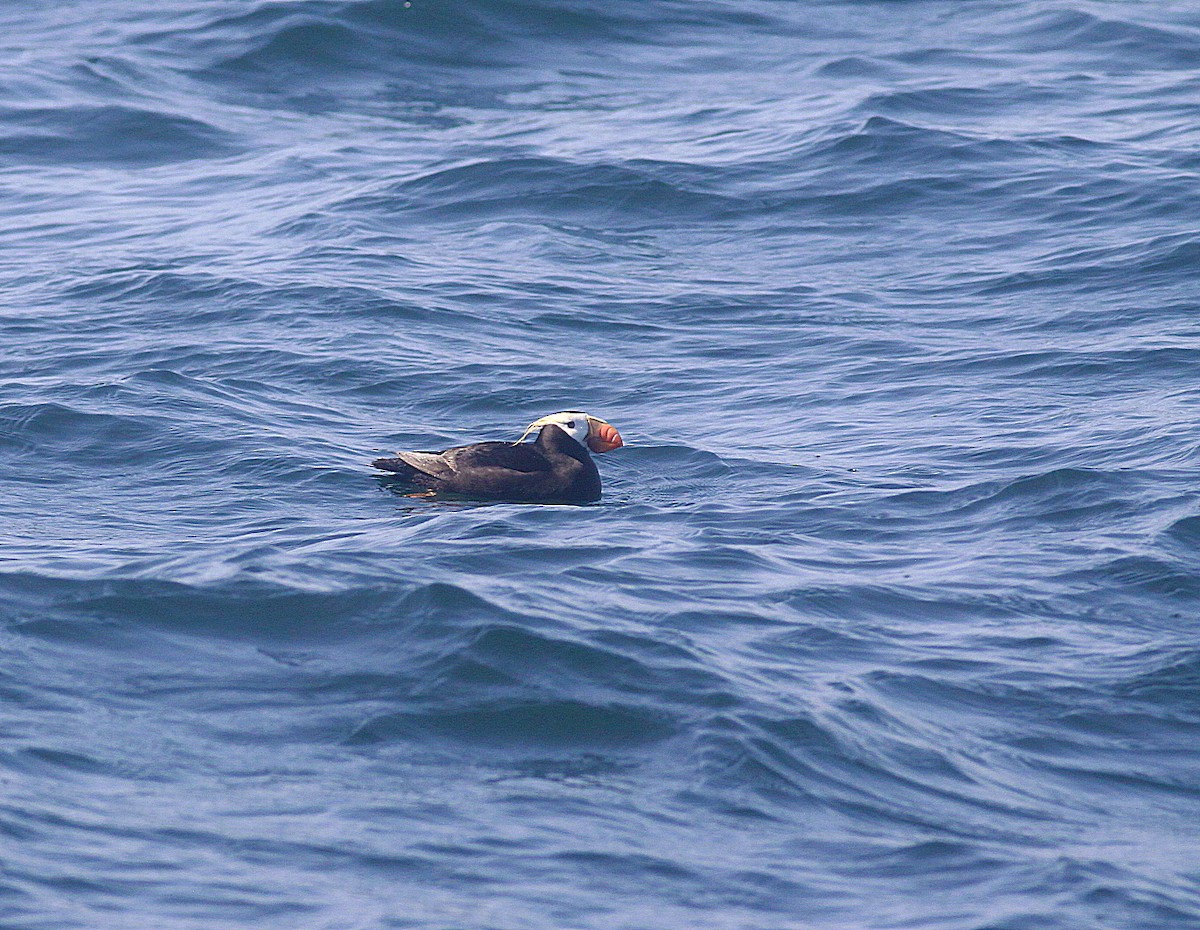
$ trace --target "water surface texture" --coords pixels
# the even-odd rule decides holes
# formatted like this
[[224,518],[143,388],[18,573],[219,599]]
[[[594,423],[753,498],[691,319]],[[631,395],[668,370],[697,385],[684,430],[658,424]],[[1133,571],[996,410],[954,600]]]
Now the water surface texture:
[[[1190,0],[930,2],[615,0],[26,0],[0,9],[0,926],[22,930],[816,930],[1168,930],[1200,927],[1200,428],[1200,7]],[[573,407],[611,420],[629,445],[599,460],[606,495],[595,507],[522,506],[408,499],[378,480],[366,463],[389,451],[516,436],[535,417]]]

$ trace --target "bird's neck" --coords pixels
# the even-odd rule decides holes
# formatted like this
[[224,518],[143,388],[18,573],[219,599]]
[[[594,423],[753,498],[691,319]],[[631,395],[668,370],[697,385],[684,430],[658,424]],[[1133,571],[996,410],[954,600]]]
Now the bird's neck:
[[543,428],[539,434],[536,445],[544,451],[550,453],[563,454],[580,461],[590,461],[590,455],[585,447],[558,426],[552,424]]

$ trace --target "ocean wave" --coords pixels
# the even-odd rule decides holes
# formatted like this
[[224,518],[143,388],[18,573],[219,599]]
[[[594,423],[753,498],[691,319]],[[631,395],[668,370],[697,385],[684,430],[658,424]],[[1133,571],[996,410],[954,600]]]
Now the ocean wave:
[[58,403],[36,403],[32,404],[7,404],[0,407],[0,423],[6,431],[6,440],[20,449],[23,454],[44,456],[47,464],[53,455],[64,459],[101,460],[115,455],[134,460],[143,459],[146,447],[168,427],[167,420],[150,414],[135,415],[83,410]]
[[563,749],[574,748],[635,746],[660,740],[670,735],[671,729],[662,719],[661,711],[618,706],[605,706],[579,701],[506,702],[493,700],[485,707],[417,714],[409,713],[378,716],[356,728],[350,739],[351,744],[369,743],[387,739],[433,737],[468,745],[505,745],[518,747],[525,752],[540,752],[552,747]]
[[[1196,306],[1197,14],[1183,3],[936,4],[534,0],[210,0],[189,4],[100,0],[86,17],[47,3],[0,6],[8,54],[0,57],[0,329],[0,698],[0,833],[14,841],[0,886],[0,924],[25,927],[411,925],[533,930],[637,925],[697,928],[888,927],[1190,927],[1200,910],[1187,869],[1198,837],[1197,708]],[[627,446],[597,459],[605,495],[588,508],[426,499],[393,494],[368,465],[381,452],[515,438],[537,416],[574,407],[611,419]]]
[[1200,61],[1200,54],[1188,29],[1138,23],[1134,18],[1117,18],[1111,14],[1104,16],[1078,9],[1059,9],[1043,11],[1022,21],[1016,35],[1022,48],[1030,52],[1070,49],[1075,56],[1099,51],[1107,57],[1117,53],[1121,58],[1108,58],[1108,66],[1115,70],[1124,70],[1119,61],[1137,62],[1136,68],[1144,68],[1149,65],[1167,69],[1194,69]]
[[934,514],[957,519],[973,519],[988,511],[993,520],[1090,522],[1100,525],[1124,512],[1132,511],[1140,495],[1139,482],[1133,477],[1122,473],[1080,468],[1059,468],[1002,482],[990,482],[952,490],[920,490],[903,492],[881,501],[881,514],[920,513],[924,519]]
[[1082,293],[1094,293],[1106,287],[1117,277],[1127,280],[1132,276],[1147,285],[1172,281],[1180,269],[1195,259],[1198,245],[1190,236],[1171,234],[1098,249],[1081,249],[1048,257],[1037,263],[1041,266],[999,275],[981,285],[975,292],[981,296],[999,296],[1031,290],[1072,290]]
[[1190,566],[1180,564],[1174,560],[1153,555],[1124,555],[1066,575],[1066,580],[1092,582],[1108,590],[1122,593],[1150,595],[1166,604],[1191,604],[1200,599],[1200,575]]
[[1149,655],[1139,657],[1139,669],[1117,685],[1113,690],[1123,699],[1132,699],[1157,708],[1176,719],[1195,720],[1200,713],[1200,652],[1184,647],[1169,649],[1156,649]]
[[691,220],[719,219],[744,209],[737,199],[703,189],[705,171],[683,165],[653,164],[579,164],[552,158],[509,158],[492,160],[447,169],[390,186],[386,192],[359,195],[338,205],[338,210],[358,214],[364,211],[418,216],[428,222],[460,222],[466,219],[528,216],[544,222],[549,218],[596,221],[620,225],[650,221],[659,216],[674,216]]
[[[500,4],[489,0],[463,0],[449,4],[395,0],[359,0],[355,2],[290,2],[262,5],[249,11],[213,17],[198,27],[144,33],[138,41],[154,47],[190,50],[189,58],[208,57],[205,67],[191,70],[197,76],[236,85],[251,91],[298,98],[319,96],[322,90],[306,86],[314,77],[335,83],[401,81],[414,91],[421,85],[408,80],[415,65],[450,76],[459,98],[472,87],[482,100],[491,70],[525,67],[537,50],[552,46],[561,60],[582,60],[586,46],[613,41],[653,41],[664,27],[659,18],[636,9],[616,10],[612,6],[585,2],[554,3],[531,0]],[[445,92],[427,86],[419,91],[426,100],[446,100]],[[686,21],[692,17],[681,7],[676,17]],[[460,80],[470,70],[479,80]]]
[[52,164],[152,166],[197,159],[210,159],[235,154],[241,146],[233,133],[189,116],[113,104],[101,106],[72,106],[0,109],[0,159],[10,162]]

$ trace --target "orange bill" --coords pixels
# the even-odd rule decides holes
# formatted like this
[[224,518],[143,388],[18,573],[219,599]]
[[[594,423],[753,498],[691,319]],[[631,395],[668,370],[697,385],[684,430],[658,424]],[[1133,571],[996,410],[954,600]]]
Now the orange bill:
[[613,450],[622,446],[623,442],[617,430],[606,422],[594,417],[589,417],[589,431],[586,441],[590,450],[595,453],[601,453]]

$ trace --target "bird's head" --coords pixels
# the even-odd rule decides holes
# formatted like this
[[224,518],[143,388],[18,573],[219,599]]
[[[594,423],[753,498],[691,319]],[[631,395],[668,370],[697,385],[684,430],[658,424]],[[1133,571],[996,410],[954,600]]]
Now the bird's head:
[[602,453],[621,447],[623,442],[617,430],[606,421],[578,411],[567,411],[548,415],[533,422],[524,432],[518,442],[522,441],[532,433],[550,425],[557,426],[578,442],[586,445],[593,453]]

